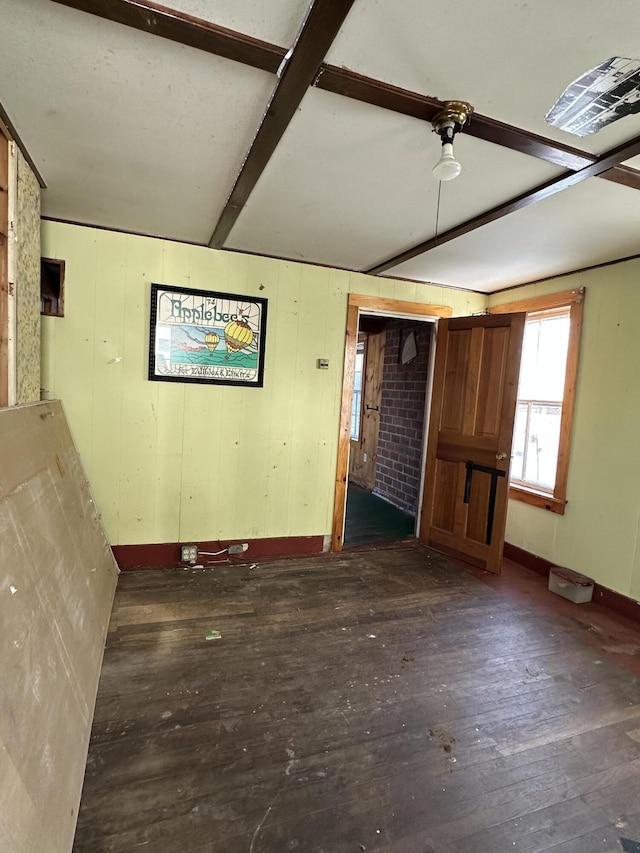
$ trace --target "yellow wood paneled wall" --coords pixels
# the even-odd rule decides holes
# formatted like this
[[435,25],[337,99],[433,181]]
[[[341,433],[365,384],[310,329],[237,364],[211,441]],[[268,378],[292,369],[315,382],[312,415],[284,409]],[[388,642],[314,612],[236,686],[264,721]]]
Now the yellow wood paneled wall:
[[640,600],[640,377],[640,336],[637,329],[640,312],[640,260],[634,260],[503,292],[490,298],[490,305],[584,286],[586,290],[583,330],[568,486],[566,514],[562,516],[510,500],[506,540],[529,551],[588,575],[603,585]]
[[[320,267],[220,251],[47,221],[43,225],[43,255],[66,260],[65,318],[43,318],[43,383],[48,398],[61,397],[111,543],[128,544],[330,534],[331,527],[348,292],[354,292],[449,306],[459,315],[483,311],[486,297],[469,292],[371,277]],[[269,301],[264,389],[254,389],[147,381],[150,284],[154,282],[266,297]],[[316,369],[319,357],[330,359],[330,370]]]

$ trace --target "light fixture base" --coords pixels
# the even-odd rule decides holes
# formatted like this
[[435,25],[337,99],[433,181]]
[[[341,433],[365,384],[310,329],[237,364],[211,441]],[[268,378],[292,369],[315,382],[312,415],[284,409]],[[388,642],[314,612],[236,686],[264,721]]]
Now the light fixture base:
[[457,100],[445,101],[443,107],[433,118],[432,123],[435,131],[439,134],[444,126],[452,123],[457,126],[456,130],[461,129],[473,112],[473,107],[467,102]]

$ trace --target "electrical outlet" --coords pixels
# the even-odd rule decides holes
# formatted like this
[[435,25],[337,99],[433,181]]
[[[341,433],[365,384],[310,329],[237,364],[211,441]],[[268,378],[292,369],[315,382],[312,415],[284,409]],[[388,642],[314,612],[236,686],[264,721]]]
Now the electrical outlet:
[[248,549],[248,543],[237,543],[229,546],[228,551],[229,555],[232,555],[246,552]]
[[195,564],[197,560],[198,556],[198,549],[197,545],[183,545],[181,548],[181,561],[190,563]]
[[365,452],[363,455],[363,462],[365,462],[365,464],[368,460],[368,454]]

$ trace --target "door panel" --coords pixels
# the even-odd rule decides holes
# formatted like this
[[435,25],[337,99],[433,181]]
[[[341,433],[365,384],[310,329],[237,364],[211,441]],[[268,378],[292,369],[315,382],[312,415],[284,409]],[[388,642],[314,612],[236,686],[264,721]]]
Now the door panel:
[[362,396],[362,414],[359,439],[351,442],[350,451],[349,476],[351,480],[366,489],[373,489],[375,485],[380,419],[380,412],[386,335],[384,331],[377,334],[368,334],[366,340],[366,349]]
[[451,338],[448,356],[448,361],[446,367],[445,386],[442,405],[442,429],[457,433],[463,428],[465,397],[457,386],[464,374],[469,360],[471,340],[471,331],[463,332]]
[[[499,432],[502,400],[503,378],[505,374],[510,332],[510,329],[496,329],[484,334],[484,356],[482,360],[478,385],[478,401],[476,411],[475,434],[479,436],[496,436]],[[495,381],[498,376],[500,381]]]
[[436,461],[435,476],[435,488],[439,498],[434,508],[434,525],[439,529],[454,532],[458,470],[458,466],[453,462],[440,459]]
[[486,542],[486,528],[489,508],[490,486],[490,475],[481,471],[473,474],[471,482],[471,492],[469,504],[469,509],[466,521],[466,536],[473,541],[480,543]]
[[439,321],[420,531],[420,538],[424,543],[463,555],[467,559],[491,571],[500,572],[506,517],[510,455],[525,314],[506,314]]

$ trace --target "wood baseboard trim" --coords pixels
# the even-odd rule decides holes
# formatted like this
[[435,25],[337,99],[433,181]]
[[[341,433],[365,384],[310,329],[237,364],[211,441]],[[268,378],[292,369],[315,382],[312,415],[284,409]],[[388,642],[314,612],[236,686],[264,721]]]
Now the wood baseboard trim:
[[121,571],[130,571],[150,569],[167,569],[184,568],[185,564],[181,562],[181,544],[197,544],[199,551],[216,552],[238,542],[248,542],[248,548],[245,552],[227,557],[224,553],[217,557],[203,556],[202,562],[206,565],[208,561],[227,561],[231,564],[244,563],[258,559],[314,555],[323,552],[324,537],[320,535],[304,537],[279,537],[259,539],[243,539],[212,541],[192,541],[188,543],[169,543],[126,545],[112,545],[112,552]]
[[538,556],[515,545],[505,542],[503,550],[503,556],[543,576],[547,577],[550,568],[557,564]]
[[[640,603],[633,599],[599,584],[595,582],[592,602],[634,621],[640,623]],[[549,569],[557,564],[514,545],[505,542],[503,556],[543,576],[548,577]]]

